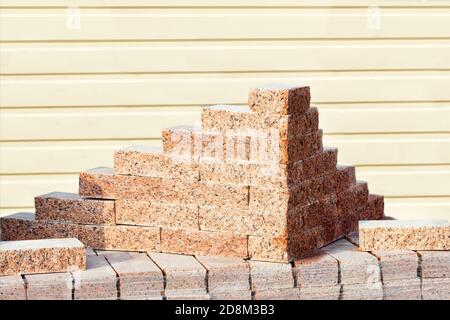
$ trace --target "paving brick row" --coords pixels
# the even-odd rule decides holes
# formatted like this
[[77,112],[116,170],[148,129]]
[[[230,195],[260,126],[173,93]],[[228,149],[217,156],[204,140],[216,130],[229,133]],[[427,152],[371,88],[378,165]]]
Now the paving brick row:
[[450,278],[450,251],[419,251],[418,253],[420,257],[420,273],[421,277],[426,278]]
[[13,275],[11,276],[0,276],[0,300],[26,300],[26,292],[24,279],[19,275]]
[[[337,285],[339,281],[339,265],[336,259],[322,250],[318,250],[313,254],[307,257],[300,259],[294,261],[294,274],[297,286],[301,288],[314,287],[318,286],[320,287],[324,286],[333,287]],[[320,292],[320,289],[316,290]],[[310,292],[314,292],[312,289]]]
[[26,275],[24,277],[26,285],[27,297],[28,300],[72,300],[74,279],[71,273],[67,272],[63,273],[50,273]]
[[416,277],[416,278],[396,280],[383,280],[383,286],[384,300],[421,300],[421,282],[420,278]]
[[338,300],[340,297],[341,289],[341,285],[334,285],[328,286],[320,286],[300,287],[300,300]]
[[416,252],[411,250],[394,250],[390,251],[376,251],[371,253],[378,258],[381,270],[383,281],[407,279],[416,279],[418,275],[419,260]]
[[422,299],[427,300],[450,300],[450,278],[422,278]]
[[251,283],[251,287],[252,291],[256,291],[277,289],[294,288],[294,279],[291,265],[288,263],[278,263],[258,261],[249,261],[250,269]]

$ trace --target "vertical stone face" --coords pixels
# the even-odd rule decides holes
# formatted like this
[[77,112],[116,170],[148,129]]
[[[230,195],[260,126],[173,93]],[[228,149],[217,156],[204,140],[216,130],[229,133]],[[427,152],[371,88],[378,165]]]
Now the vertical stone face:
[[420,257],[420,273],[423,278],[450,278],[450,251],[419,251],[418,253]]
[[26,275],[25,279],[27,291],[27,296],[28,300],[72,300],[73,282],[74,280],[71,273],[48,273],[46,274],[42,274]]
[[413,279],[417,278],[418,274],[418,258],[417,253],[411,250],[391,250],[387,251],[376,251],[371,253],[378,258],[384,282],[385,281],[407,279]]
[[300,259],[294,261],[294,275],[296,278],[296,283],[298,287],[330,286],[334,286],[338,285],[339,271],[338,261],[334,258],[323,251],[319,250],[310,256]]
[[144,253],[119,252],[107,251],[99,251],[98,254],[105,257],[119,278],[120,298],[121,300],[128,299],[150,299],[161,298],[164,290],[164,278],[162,272],[154,262]]
[[367,251],[400,249],[419,250],[450,250],[450,224],[444,220],[380,220],[378,221],[361,221],[359,224],[359,238],[361,250]]
[[383,284],[384,300],[421,300],[421,283],[420,278],[416,278],[411,279],[393,280],[383,280]]
[[422,278],[422,298],[425,300],[450,300],[450,278]]
[[258,261],[249,261],[250,268],[251,284],[253,291],[259,291],[277,289],[290,288],[294,288],[294,280],[291,265],[288,263],[277,263]]
[[253,89],[249,92],[248,105],[253,112],[270,113],[284,115],[306,112],[310,105],[310,87],[295,87],[284,85],[274,85]]
[[26,296],[25,285],[24,281],[21,276],[0,276],[0,300],[26,300]]
[[53,192],[35,198],[36,219],[41,220],[47,220],[64,221],[85,224],[106,224],[115,225],[114,201],[109,200],[88,199],[82,197],[77,194],[60,192]]
[[86,265],[86,261],[85,246],[78,240],[73,238],[71,239],[54,239],[36,240],[8,241],[0,242],[0,275],[16,275],[25,273],[29,274],[34,273],[59,272],[79,270],[85,269]]

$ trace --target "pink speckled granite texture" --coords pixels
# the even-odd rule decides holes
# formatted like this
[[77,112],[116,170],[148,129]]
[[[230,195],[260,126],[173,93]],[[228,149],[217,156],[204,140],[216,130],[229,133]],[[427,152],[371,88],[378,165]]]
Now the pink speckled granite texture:
[[36,219],[41,220],[46,220],[65,221],[84,224],[106,224],[115,225],[115,218],[114,201],[108,200],[90,199],[81,197],[77,194],[61,192],[55,192],[36,197],[35,198]]
[[26,275],[24,278],[26,283],[27,299],[30,300],[72,300],[72,295],[74,278],[72,273],[65,272],[63,273],[49,273]]
[[25,300],[26,298],[25,284],[23,278],[20,276],[14,275],[16,276],[0,276],[0,300]]
[[301,113],[305,112],[310,107],[310,88],[306,86],[304,87],[296,87],[284,85],[272,85],[254,89],[249,92],[248,104],[251,110],[255,112],[266,113],[272,113],[282,115]]
[[86,265],[86,260],[85,245],[76,239],[73,238],[69,239],[52,239],[34,240],[8,241],[0,242],[0,276],[5,275],[17,275],[23,273],[31,274],[36,273],[59,272],[72,271],[85,269]]

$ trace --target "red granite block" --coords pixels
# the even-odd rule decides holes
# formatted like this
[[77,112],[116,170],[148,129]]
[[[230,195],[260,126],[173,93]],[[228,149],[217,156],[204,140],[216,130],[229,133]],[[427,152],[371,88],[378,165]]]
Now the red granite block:
[[254,89],[249,92],[248,104],[251,110],[255,112],[267,113],[271,113],[283,115],[301,113],[305,112],[310,106],[310,87],[297,87],[285,85],[272,85]]
[[26,296],[25,285],[24,281],[21,276],[2,276],[0,279],[0,300],[26,300]]
[[36,197],[35,196],[36,219],[41,220],[46,220],[65,221],[86,224],[115,224],[114,201],[83,198],[79,194],[60,192],[54,192]]
[[380,195],[370,194],[369,194],[366,208],[361,212],[360,216],[360,220],[379,220],[384,218],[384,197]]
[[194,141],[193,132],[200,132],[200,128],[195,126],[176,126],[174,127],[167,128],[162,131],[162,138],[163,148],[164,152],[170,154],[174,157],[179,157],[186,160],[191,159],[194,155]]

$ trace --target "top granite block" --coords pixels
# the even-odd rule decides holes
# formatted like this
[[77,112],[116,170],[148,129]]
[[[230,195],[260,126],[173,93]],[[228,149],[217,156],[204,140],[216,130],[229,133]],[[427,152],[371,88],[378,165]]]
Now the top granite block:
[[450,249],[450,224],[444,220],[377,220],[371,221],[359,221],[359,239],[361,251],[375,251],[400,249],[419,250],[446,250]]
[[285,115],[305,112],[310,107],[310,88],[306,86],[304,87],[298,87],[286,85],[268,85],[260,88],[252,89],[249,94],[248,103],[251,110],[255,112],[279,114],[280,115]]

